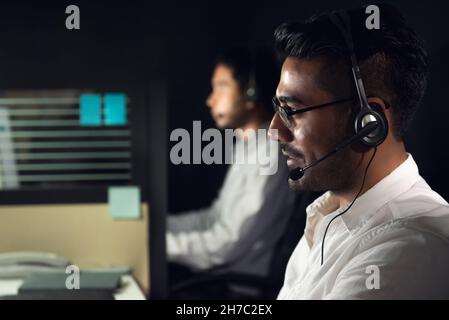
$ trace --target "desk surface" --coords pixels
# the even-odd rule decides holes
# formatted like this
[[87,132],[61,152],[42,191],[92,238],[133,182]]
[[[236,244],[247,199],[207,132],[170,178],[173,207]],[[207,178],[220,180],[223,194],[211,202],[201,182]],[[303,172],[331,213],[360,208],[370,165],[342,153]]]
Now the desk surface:
[[[134,279],[131,275],[124,275],[121,279],[122,284],[121,287],[114,295],[115,300],[145,300],[145,297]],[[24,280],[22,279],[0,279],[0,296],[11,295],[17,295],[18,291]]]

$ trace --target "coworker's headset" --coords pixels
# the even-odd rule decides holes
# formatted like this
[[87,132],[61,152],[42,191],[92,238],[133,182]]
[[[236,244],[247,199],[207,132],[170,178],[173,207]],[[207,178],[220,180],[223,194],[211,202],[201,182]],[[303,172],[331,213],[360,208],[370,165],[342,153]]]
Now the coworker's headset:
[[359,67],[354,50],[354,46],[350,24],[350,18],[347,12],[342,11],[329,14],[329,18],[334,25],[338,28],[346,44],[352,66],[352,71],[360,105],[360,108],[354,118],[354,128],[355,134],[338,145],[329,153],[315,161],[303,167],[293,169],[290,173],[290,179],[295,180],[299,180],[304,174],[306,170],[312,167],[348,146],[358,141],[363,145],[369,148],[375,147],[381,144],[385,139],[388,133],[388,123],[381,107],[375,104],[370,105],[368,102]]
[[248,84],[246,88],[245,93],[246,99],[252,102],[257,102],[259,99],[259,89],[257,84],[256,73],[256,59],[257,59],[255,50],[250,51],[250,67],[248,80]]

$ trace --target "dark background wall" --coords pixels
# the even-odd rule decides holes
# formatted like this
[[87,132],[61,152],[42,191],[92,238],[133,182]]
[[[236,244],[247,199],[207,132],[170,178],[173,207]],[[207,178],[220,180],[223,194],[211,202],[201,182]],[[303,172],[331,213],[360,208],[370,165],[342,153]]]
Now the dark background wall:
[[[58,87],[111,85],[143,86],[152,79],[161,79],[166,82],[169,94],[169,129],[184,128],[192,132],[192,120],[201,120],[204,128],[214,126],[204,103],[210,89],[210,78],[214,58],[223,48],[239,45],[271,45],[274,28],[285,20],[303,19],[316,12],[324,10],[368,4],[364,1],[298,0],[277,0],[273,1],[147,1],[73,1],[43,2],[39,1],[5,2],[0,3],[0,88],[15,88],[39,86]],[[449,156],[446,150],[449,136],[446,121],[449,117],[446,95],[449,88],[448,72],[449,40],[447,33],[449,29],[449,1],[393,1],[427,43],[431,58],[431,74],[428,91],[406,140],[408,148],[420,165],[421,173],[434,189],[449,199],[448,175],[445,169]],[[226,170],[224,165],[204,166],[200,165],[180,166],[169,165],[169,209],[173,212],[207,205],[215,195]],[[65,7],[70,4],[79,5],[81,13],[81,31],[69,31],[65,29]]]

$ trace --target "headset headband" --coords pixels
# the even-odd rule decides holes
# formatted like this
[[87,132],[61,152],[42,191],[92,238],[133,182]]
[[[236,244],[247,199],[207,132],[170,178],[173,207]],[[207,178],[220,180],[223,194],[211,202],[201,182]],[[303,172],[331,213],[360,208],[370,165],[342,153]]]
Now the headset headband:
[[347,12],[339,12],[330,14],[330,18],[332,22],[336,25],[344,39],[345,42],[348,49],[351,62],[353,75],[355,82],[358,96],[361,103],[361,107],[370,109],[366,96],[366,94],[360,70],[355,53],[350,23],[350,18]]

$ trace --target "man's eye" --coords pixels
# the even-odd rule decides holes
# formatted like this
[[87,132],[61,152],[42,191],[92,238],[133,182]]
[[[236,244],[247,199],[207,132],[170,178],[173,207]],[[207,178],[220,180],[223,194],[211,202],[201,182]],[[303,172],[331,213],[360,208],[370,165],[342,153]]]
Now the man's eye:
[[289,106],[285,106],[283,107],[285,111],[290,112],[297,110],[296,109]]
[[214,87],[220,90],[227,89],[229,87],[228,84],[224,83],[217,83]]
[[286,106],[284,107],[287,112],[294,112],[300,109],[299,107]]

